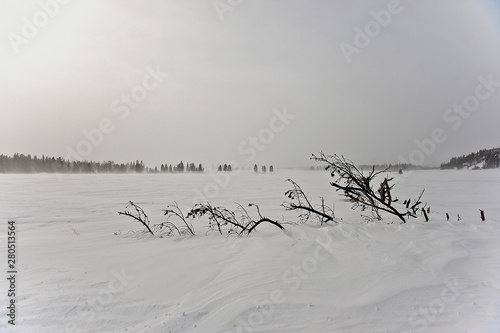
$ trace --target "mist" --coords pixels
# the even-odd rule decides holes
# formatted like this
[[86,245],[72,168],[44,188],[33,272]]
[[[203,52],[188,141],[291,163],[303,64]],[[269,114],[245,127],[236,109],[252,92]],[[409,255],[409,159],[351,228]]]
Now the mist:
[[406,161],[423,165],[438,165],[452,157],[481,149],[499,147],[500,99],[500,3],[496,1],[372,1],[368,2],[318,1],[313,4],[307,1],[225,1],[201,2],[149,1],[145,4],[131,1],[54,1],[3,1],[0,7],[1,58],[0,99],[0,152],[56,156],[73,159],[122,162],[142,160],[149,166],[186,161],[211,165],[231,163],[244,167],[261,164],[289,167],[310,165],[309,155],[319,152],[343,154],[357,163],[398,163]]

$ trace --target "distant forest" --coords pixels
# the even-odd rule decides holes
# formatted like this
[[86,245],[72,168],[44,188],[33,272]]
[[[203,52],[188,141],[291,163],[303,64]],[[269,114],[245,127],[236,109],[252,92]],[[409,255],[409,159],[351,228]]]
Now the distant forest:
[[44,156],[40,157],[16,153],[12,156],[0,155],[0,173],[172,173],[195,172],[203,172],[204,169],[201,163],[197,166],[193,163],[188,163],[184,164],[182,161],[176,165],[162,164],[159,170],[158,167],[152,168],[145,166],[143,162],[138,160],[134,162],[118,164],[111,161],[104,162],[84,161],[69,161],[62,158],[48,157]]
[[[62,158],[48,157],[44,156],[40,157],[17,153],[12,156],[0,154],[0,173],[173,173],[196,172],[204,172],[205,170],[202,164],[186,163],[181,162],[176,165],[168,164],[163,164],[159,167],[150,168],[144,165],[143,161],[138,161],[118,164],[112,161],[101,162],[87,161],[70,161]],[[494,148],[492,149],[485,149],[472,153],[458,157],[454,157],[447,163],[442,163],[439,169],[461,169],[465,168],[480,169],[500,168],[500,148]],[[426,169],[432,169],[434,168],[417,166],[409,164],[397,164],[393,165],[385,164],[380,164],[376,165],[360,165],[359,169],[371,170],[374,166],[377,171],[388,168],[392,171],[402,171]],[[218,171],[232,171],[231,165],[226,164],[218,166]],[[323,170],[322,166],[311,166],[309,170]],[[266,167],[262,165],[262,172],[266,172]],[[256,164],[253,171],[258,172],[258,168]],[[273,166],[270,166],[268,171],[273,172]]]
[[486,149],[473,153],[459,157],[455,157],[451,159],[448,163],[441,164],[440,169],[460,169],[464,168],[483,169],[500,168],[500,148],[494,148],[492,149]]
[[420,170],[437,169],[437,167],[421,166],[410,164],[378,164],[374,165],[360,165],[358,168],[368,171],[373,169],[371,168],[375,168],[375,170],[383,170],[388,169],[389,171],[398,172],[399,170],[404,171],[416,170]]

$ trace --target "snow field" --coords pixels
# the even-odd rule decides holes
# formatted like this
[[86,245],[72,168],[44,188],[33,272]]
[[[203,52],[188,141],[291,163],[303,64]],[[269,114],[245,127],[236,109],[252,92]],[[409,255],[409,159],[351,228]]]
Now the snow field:
[[[500,332],[500,170],[472,171],[419,171],[398,180],[394,191],[401,200],[416,196],[425,188],[423,199],[431,206],[430,222],[426,223],[422,217],[401,225],[398,219],[385,215],[383,221],[367,223],[328,184],[328,172],[285,170],[270,174],[256,174],[245,172],[231,178],[228,186],[220,187],[217,196],[209,198],[212,204],[235,208],[234,202],[259,204],[264,216],[285,221],[293,221],[295,215],[280,208],[287,186],[285,179],[292,177],[317,204],[319,195],[335,205],[336,216],[342,219],[339,225],[323,226],[310,222],[304,225],[287,224],[284,232],[270,225],[264,226],[248,237],[205,234],[202,221],[194,221],[197,236],[161,238],[126,232],[143,229],[138,223],[117,214],[131,200],[142,206],[154,223],[162,221],[162,208],[176,200],[182,206],[190,206],[195,192],[213,179],[208,175],[62,175],[62,181],[53,175],[0,175],[0,219],[5,227],[7,221],[14,219],[18,225],[19,291],[17,326],[13,328],[3,319],[0,324],[1,332],[293,332]],[[5,253],[6,227],[0,233],[0,249]],[[486,211],[486,223],[479,220],[479,209]],[[2,291],[1,308],[5,309],[7,299]],[[2,279],[1,290],[7,291],[7,281]],[[452,219],[446,221],[447,211]]]

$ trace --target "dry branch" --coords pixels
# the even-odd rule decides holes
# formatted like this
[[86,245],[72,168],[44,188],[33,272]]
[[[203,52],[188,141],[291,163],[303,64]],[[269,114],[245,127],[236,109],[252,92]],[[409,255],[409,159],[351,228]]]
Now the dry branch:
[[258,225],[265,222],[272,224],[281,229],[284,229],[282,225],[278,222],[265,217],[261,214],[259,206],[255,204],[249,204],[249,207],[254,207],[256,208],[259,219],[252,218],[246,209],[239,204],[236,210],[230,210],[224,207],[215,207],[209,203],[205,204],[196,204],[193,208],[187,215],[189,217],[199,217],[208,216],[209,224],[208,229],[218,231],[221,235],[226,230],[228,233],[235,232],[239,235],[248,234],[255,230]]
[[353,202],[353,209],[360,207],[362,210],[371,209],[374,216],[379,217],[378,210],[383,211],[395,215],[404,223],[406,222],[405,217],[408,216],[415,217],[421,203],[422,192],[412,206],[410,198],[404,202],[407,208],[406,212],[400,211],[394,207],[394,203],[398,202],[398,198],[393,198],[392,191],[395,185],[390,183],[393,179],[386,176],[376,191],[373,189],[373,183],[376,177],[383,173],[389,172],[389,167],[383,170],[376,172],[374,166],[371,171],[366,175],[355,166],[353,162],[347,159],[343,156],[333,155],[326,155],[322,152],[317,156],[313,154],[311,159],[320,162],[326,163],[326,170],[329,170],[333,180],[330,184],[338,191],[342,191],[342,194]]
[[331,221],[338,223],[335,219],[334,210],[331,208],[326,206],[325,203],[324,198],[319,198],[321,199],[321,203],[318,207],[314,207],[309,199],[298,184],[290,179],[286,180],[292,184],[292,189],[285,192],[285,196],[292,200],[292,202],[286,201],[280,206],[284,207],[286,211],[298,211],[299,222],[304,223],[311,219],[313,213],[319,220],[321,225],[322,225]]
[[163,210],[165,216],[167,216],[167,222],[170,218],[175,217],[179,219],[184,223],[185,227],[180,228],[176,227],[173,223],[171,223],[179,233],[180,234],[188,233],[192,235],[195,235],[194,229],[192,225],[188,222],[187,223],[186,218],[175,200],[173,205],[168,205],[166,209]]
[[135,211],[135,213],[126,210],[123,212],[118,212],[118,214],[128,216],[138,221],[144,225],[150,234],[154,235],[154,234],[149,225],[150,223],[149,219],[147,215],[141,207],[135,204],[131,201],[129,201],[129,203],[126,207],[126,208],[133,207]]

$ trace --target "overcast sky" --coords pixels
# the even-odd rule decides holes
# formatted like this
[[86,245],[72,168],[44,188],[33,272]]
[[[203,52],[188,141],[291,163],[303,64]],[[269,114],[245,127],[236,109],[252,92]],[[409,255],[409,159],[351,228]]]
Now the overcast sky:
[[141,159],[149,166],[186,161],[212,165],[233,161],[245,166],[264,163],[285,166],[309,165],[309,154],[319,152],[343,154],[358,163],[411,162],[436,166],[454,156],[500,145],[500,0],[397,1],[223,0],[212,1],[42,0],[31,1],[2,0],[0,7],[0,152],[69,157],[75,159],[127,161]]

